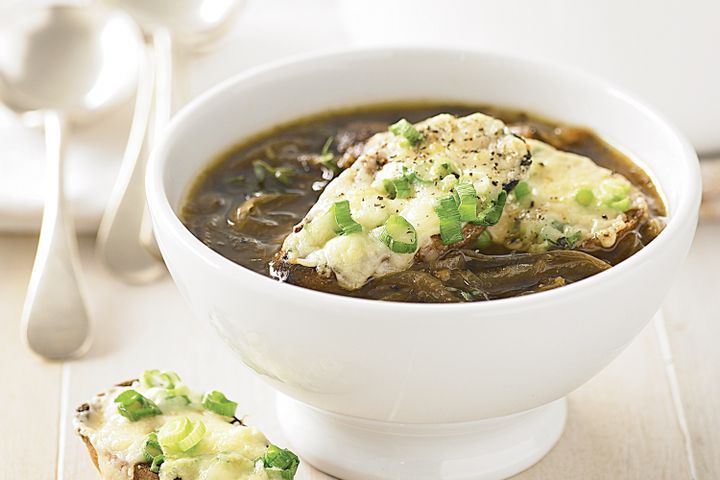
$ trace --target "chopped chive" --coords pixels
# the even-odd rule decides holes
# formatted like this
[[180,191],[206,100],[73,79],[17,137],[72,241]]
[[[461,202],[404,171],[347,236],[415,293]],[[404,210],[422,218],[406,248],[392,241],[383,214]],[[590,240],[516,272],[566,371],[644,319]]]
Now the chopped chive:
[[380,240],[392,251],[396,253],[412,253],[416,251],[417,247],[417,234],[413,225],[400,215],[394,214],[388,218],[383,227],[380,234]]
[[574,198],[577,203],[584,207],[590,206],[594,202],[595,197],[591,189],[587,188],[580,188],[576,193]]
[[390,132],[397,136],[400,136],[406,139],[409,143],[409,144],[414,146],[418,144],[423,140],[423,136],[410,122],[403,118],[394,124],[389,127]]

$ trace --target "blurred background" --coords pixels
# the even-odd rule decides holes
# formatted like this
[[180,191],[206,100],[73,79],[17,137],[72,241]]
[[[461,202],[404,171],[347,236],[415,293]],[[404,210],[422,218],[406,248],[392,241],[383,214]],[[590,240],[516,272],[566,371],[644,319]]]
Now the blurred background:
[[[666,115],[684,132],[704,159],[720,157],[720,70],[718,59],[720,2],[696,0],[670,2],[636,1],[517,0],[510,2],[456,0],[443,2],[419,0],[247,0],[213,42],[198,51],[175,49],[174,109],[220,81],[254,66],[292,55],[339,47],[402,43],[461,46],[507,52],[566,63],[595,73],[625,87]],[[127,139],[134,103],[130,100],[100,120],[77,126],[68,144],[67,189],[79,231],[95,231],[116,177]],[[0,104],[0,231],[34,231],[40,224],[44,192],[44,151],[42,130],[27,128],[28,123]],[[18,9],[37,4],[72,3],[47,0],[1,0],[0,19],[15,16]],[[703,213],[712,217],[720,211],[712,184],[720,185],[720,178],[706,183],[706,200]],[[706,180],[718,174],[712,163],[704,162]],[[222,9],[233,0],[204,2]],[[192,0],[175,1],[178,9]],[[143,3],[117,0],[117,4]],[[159,6],[169,0],[154,0]]]

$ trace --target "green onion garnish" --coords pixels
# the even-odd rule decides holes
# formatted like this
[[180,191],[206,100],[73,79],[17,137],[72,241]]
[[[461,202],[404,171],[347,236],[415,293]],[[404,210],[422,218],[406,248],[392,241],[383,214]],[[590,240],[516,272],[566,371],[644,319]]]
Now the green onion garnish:
[[280,448],[272,444],[271,444],[262,458],[265,469],[278,472],[283,480],[292,480],[296,474],[299,464],[299,459],[294,453],[289,450]]
[[130,389],[123,392],[115,398],[114,403],[118,403],[118,412],[129,420],[133,422],[141,419],[147,417],[158,415],[162,413],[156,404],[133,389]]
[[462,224],[458,207],[453,196],[451,195],[441,199],[435,209],[435,211],[440,221],[440,233],[443,244],[447,245],[461,241],[464,239],[462,231]]
[[507,198],[507,194],[503,189],[499,194],[496,200],[492,202],[480,212],[478,213],[477,218],[473,223],[480,225],[489,226],[497,224],[502,214]]
[[336,233],[339,235],[347,235],[353,233],[362,231],[362,226],[358,223],[354,221],[351,215],[350,207],[348,199],[343,201],[336,202],[333,207],[333,212],[337,228]]
[[567,248],[574,248],[578,241],[580,240],[581,236],[581,232],[578,230],[569,235],[566,235],[564,238],[567,245]]
[[623,212],[627,211],[630,207],[631,203],[630,198],[626,196],[626,197],[616,200],[609,202],[608,205],[611,208],[619,210]]
[[474,186],[470,183],[458,183],[454,189],[456,195],[455,199],[457,203],[461,221],[474,221],[477,217],[477,195]]
[[591,189],[587,188],[580,188],[576,193],[574,198],[577,203],[584,207],[590,206],[594,202],[595,197]]
[[410,122],[403,118],[396,123],[390,126],[389,129],[394,135],[404,137],[412,146],[419,144],[423,140],[423,136]]
[[404,177],[411,183],[433,184],[434,182],[432,180],[428,180],[421,177],[414,171],[412,171],[405,166],[403,166],[402,169]]
[[383,184],[386,191],[391,199],[399,198],[398,199],[408,198],[411,196],[412,192],[409,180],[404,176],[391,179],[385,180]]
[[492,238],[488,230],[484,230],[476,239],[476,248],[480,249],[484,249],[488,247],[493,243]]
[[263,160],[257,160],[252,163],[254,173],[259,183],[263,184],[268,174],[285,185],[289,185],[291,182],[291,177],[295,172],[295,170],[289,167],[273,167]]
[[394,214],[387,219],[381,231],[379,238],[391,250],[396,253],[412,253],[416,251],[417,247],[417,233],[413,225],[400,215]]
[[162,449],[158,441],[157,434],[154,432],[149,434],[146,438],[143,449],[143,455],[146,461],[151,464],[150,470],[155,473],[158,473],[161,465],[165,460]]
[[142,385],[147,388],[160,387],[168,389],[174,389],[176,384],[181,382],[181,380],[177,373],[170,371],[162,371],[155,369],[147,370],[142,374],[141,381]]
[[517,184],[513,190],[514,195],[516,200],[520,200],[524,197],[531,193],[530,187],[526,181],[522,181]]
[[218,391],[212,391],[205,394],[202,401],[202,405],[207,409],[223,416],[230,417],[234,417],[237,407],[237,403],[226,398],[224,394]]
[[158,440],[163,452],[185,452],[191,449],[201,441],[207,429],[201,420],[193,421],[186,417],[181,418],[170,421],[161,427],[157,435]]

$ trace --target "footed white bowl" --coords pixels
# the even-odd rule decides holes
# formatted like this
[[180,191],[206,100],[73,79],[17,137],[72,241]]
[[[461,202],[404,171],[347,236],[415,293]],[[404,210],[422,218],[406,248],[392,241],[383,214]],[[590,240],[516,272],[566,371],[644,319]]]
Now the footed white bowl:
[[[146,191],[159,245],[174,280],[199,320],[210,321],[243,362],[280,390],[279,413],[295,450],[319,468],[345,479],[492,479],[510,476],[542,458],[561,434],[565,416],[564,397],[596,374],[625,347],[657,311],[687,252],[694,234],[700,200],[700,176],[695,152],[670,124],[640,102],[600,80],[574,70],[530,60],[472,51],[403,48],[346,51],[276,63],[235,77],[195,100],[178,114],[150,160]],[[621,264],[595,276],[558,289],[515,298],[468,304],[405,304],[341,297],[279,283],[231,262],[202,244],[179,221],[177,210],[192,180],[214,157],[245,138],[286,121],[340,107],[423,99],[437,101],[492,104],[518,108],[570,123],[589,126],[648,170],[663,194],[670,211],[667,227],[648,247]]]

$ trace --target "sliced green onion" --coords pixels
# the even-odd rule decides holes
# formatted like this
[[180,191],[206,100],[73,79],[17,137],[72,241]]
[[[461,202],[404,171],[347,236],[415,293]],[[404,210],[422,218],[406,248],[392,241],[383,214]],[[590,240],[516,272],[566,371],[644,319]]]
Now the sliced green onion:
[[477,195],[474,186],[470,183],[458,183],[454,189],[456,195],[457,195],[455,199],[458,204],[458,209],[461,221],[474,221],[477,217]]
[[502,214],[507,198],[507,194],[504,190],[499,193],[498,197],[480,212],[478,213],[477,218],[478,219],[472,222],[479,225],[490,226],[497,224]]
[[574,248],[578,241],[580,240],[581,236],[581,232],[578,230],[569,235],[566,235],[564,238],[567,245],[567,248]]
[[447,245],[461,241],[464,239],[462,231],[462,224],[458,207],[453,196],[451,195],[441,199],[435,209],[435,211],[440,221],[440,233],[443,244]]
[[200,442],[206,432],[205,424],[202,421],[199,420],[192,422],[191,420],[192,428],[186,437],[180,440],[177,444],[180,450],[184,451],[184,452],[189,450]]
[[530,187],[526,181],[522,181],[517,184],[513,190],[514,195],[516,200],[520,200],[524,197],[531,193]]
[[353,233],[362,231],[362,226],[358,223],[354,221],[351,215],[350,207],[348,199],[343,201],[336,202],[333,207],[333,212],[335,221],[338,227],[336,231],[337,235],[347,235]]
[[159,400],[158,404],[162,411],[166,413],[170,410],[177,410],[181,409],[185,407],[191,403],[189,396],[185,395],[173,395],[169,394],[161,400]]
[[403,118],[396,123],[390,126],[389,129],[394,135],[404,137],[412,146],[419,144],[423,140],[423,136],[410,122]]
[[182,417],[168,422],[161,427],[157,435],[158,441],[164,452],[173,451],[187,452],[201,441],[207,429],[201,420],[193,421],[186,417]]
[[147,388],[160,387],[168,389],[173,389],[177,383],[181,383],[181,380],[177,373],[170,371],[162,371],[155,369],[144,371],[141,378],[141,384]]
[[492,238],[488,230],[484,230],[476,239],[476,248],[480,249],[484,249],[488,247],[493,244]]
[[452,175],[459,178],[461,176],[462,172],[453,162],[449,161],[443,161],[440,163],[435,163],[431,169],[440,179],[448,175]]
[[155,457],[154,457],[151,463],[151,467],[150,468],[151,472],[158,473],[159,473],[160,469],[161,466],[165,459],[164,455],[159,455]]
[[591,189],[587,188],[580,188],[576,193],[574,198],[577,203],[584,207],[590,206],[594,202],[595,197]]
[[272,444],[271,444],[262,458],[264,469],[278,472],[283,480],[292,480],[296,474],[299,464],[299,457],[289,450],[280,448]]
[[571,233],[572,228],[563,222],[554,219],[550,224],[543,227],[540,232],[543,238],[552,244],[560,248],[574,248],[577,243],[580,239],[582,235],[581,231],[576,230]]
[[408,198],[412,195],[412,191],[409,180],[404,176],[391,179],[385,180],[383,184],[386,191],[391,199],[395,199],[396,198],[401,199]]
[[118,404],[118,412],[127,419],[133,422],[141,419],[147,417],[158,415],[162,413],[156,404],[133,389],[130,389],[123,392],[114,399],[114,403]]
[[416,173],[416,172],[412,171],[406,175],[406,178],[412,183],[431,184],[435,183],[431,180],[428,180],[421,177]]
[[202,401],[202,405],[207,409],[223,416],[230,417],[234,417],[237,407],[237,403],[226,398],[224,394],[218,391],[212,391],[207,393],[206,393]]
[[416,172],[409,169],[405,166],[402,167],[403,172],[403,176],[411,183],[415,183],[430,184],[434,183],[433,181],[425,179],[419,176]]
[[155,473],[158,473],[161,465],[165,460],[162,449],[158,441],[157,434],[154,432],[148,435],[145,441],[143,449],[143,455],[146,461],[151,464],[150,470]]
[[626,197],[616,200],[609,202],[607,205],[611,208],[619,210],[623,212],[627,211],[631,205],[630,198],[626,196]]
[[414,253],[417,248],[417,233],[413,225],[400,215],[394,213],[386,221],[380,233],[379,239],[395,253]]

